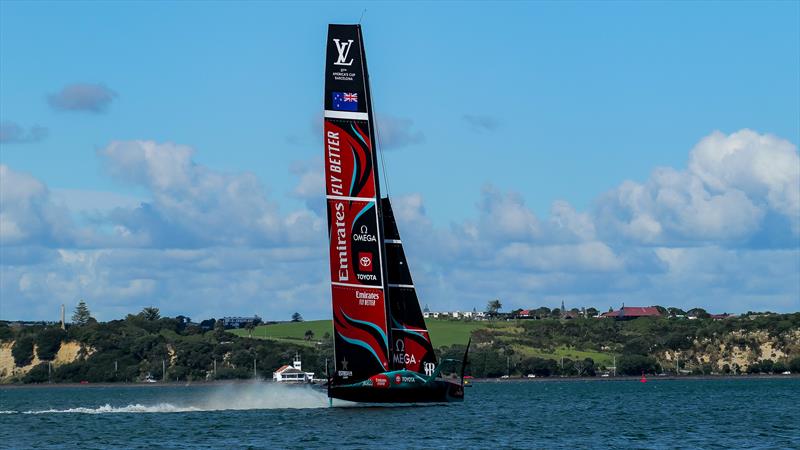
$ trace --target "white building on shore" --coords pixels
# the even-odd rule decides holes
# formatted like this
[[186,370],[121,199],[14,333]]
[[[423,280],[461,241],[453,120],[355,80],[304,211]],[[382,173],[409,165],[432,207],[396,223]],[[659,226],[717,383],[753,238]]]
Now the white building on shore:
[[313,381],[314,377],[314,372],[305,372],[302,370],[301,361],[299,354],[296,354],[292,365],[285,365],[273,372],[273,381],[277,382],[292,383],[309,383]]

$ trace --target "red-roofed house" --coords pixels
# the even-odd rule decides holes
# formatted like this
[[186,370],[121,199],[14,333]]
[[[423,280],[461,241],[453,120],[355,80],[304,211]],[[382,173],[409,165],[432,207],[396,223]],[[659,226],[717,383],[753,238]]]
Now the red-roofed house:
[[613,318],[617,320],[628,320],[643,317],[659,317],[662,315],[657,308],[653,306],[647,307],[631,307],[623,306],[623,307],[615,311],[603,313],[600,317]]

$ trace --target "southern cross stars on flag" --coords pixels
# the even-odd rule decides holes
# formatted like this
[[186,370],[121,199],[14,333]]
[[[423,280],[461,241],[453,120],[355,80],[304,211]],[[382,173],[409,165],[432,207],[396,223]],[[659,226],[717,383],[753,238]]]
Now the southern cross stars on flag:
[[339,92],[333,92],[332,97],[333,109],[343,111],[358,111],[358,98],[357,93]]

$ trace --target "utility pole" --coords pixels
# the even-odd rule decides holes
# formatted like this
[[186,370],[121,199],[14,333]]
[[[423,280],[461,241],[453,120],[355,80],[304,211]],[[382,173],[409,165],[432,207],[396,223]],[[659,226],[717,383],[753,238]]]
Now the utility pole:
[[256,361],[256,357],[254,356],[253,362],[254,374],[254,378],[257,378],[257,370]]
[[165,361],[162,357],[162,382],[165,382],[166,380],[165,362]]
[[616,358],[615,354],[613,358],[614,372],[614,377],[616,377]]
[[48,361],[48,383],[50,383],[52,382],[51,377],[51,371],[52,361]]
[[115,360],[114,365],[114,372],[116,373],[118,370],[118,362],[119,361]]

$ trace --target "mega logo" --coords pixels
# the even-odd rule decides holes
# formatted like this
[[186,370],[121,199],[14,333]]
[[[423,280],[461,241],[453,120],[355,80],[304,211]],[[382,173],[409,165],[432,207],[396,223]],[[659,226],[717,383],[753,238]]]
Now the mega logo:
[[349,40],[346,42],[342,42],[338,39],[333,39],[338,53],[337,59],[334,63],[335,65],[344,66],[350,66],[354,62],[352,57],[348,62],[347,60],[353,41],[354,40]]
[[372,261],[373,257],[371,252],[359,252],[358,257],[359,264],[359,268],[363,271],[367,271],[372,272],[373,270],[373,266]]
[[406,364],[404,365],[412,364],[416,364],[417,360],[413,354],[409,354],[404,352],[404,341],[401,339],[397,339],[395,346],[395,352],[393,352],[393,363],[398,364]]
[[375,242],[377,241],[374,235],[368,233],[368,229],[366,225],[362,225],[360,228],[360,234],[353,234],[352,239],[359,242]]

